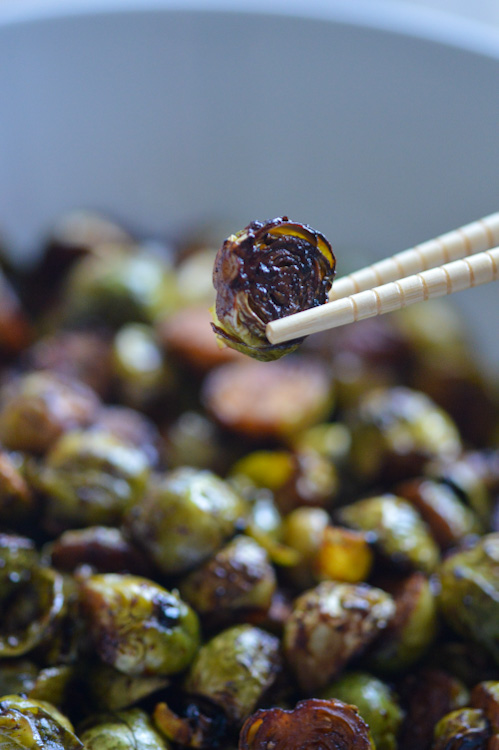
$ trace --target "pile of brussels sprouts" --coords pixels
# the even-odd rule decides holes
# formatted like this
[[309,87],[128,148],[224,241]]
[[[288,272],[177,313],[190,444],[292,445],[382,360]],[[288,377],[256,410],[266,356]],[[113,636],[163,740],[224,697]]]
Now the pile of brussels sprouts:
[[40,247],[35,268],[19,269],[0,253],[0,749],[130,750],[304,750],[308,748],[402,750],[499,749],[499,384],[488,381],[475,361],[460,322],[450,307],[430,303],[308,339],[297,353],[276,362],[256,362],[229,348],[219,348],[210,326],[211,276],[216,247],[194,237],[177,245],[137,238],[110,220],[84,211],[64,215]]

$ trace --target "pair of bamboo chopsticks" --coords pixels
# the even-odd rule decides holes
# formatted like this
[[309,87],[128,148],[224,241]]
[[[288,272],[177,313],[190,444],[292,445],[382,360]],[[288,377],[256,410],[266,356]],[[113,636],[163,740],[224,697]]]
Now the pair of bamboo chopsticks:
[[331,290],[329,303],[270,322],[266,328],[267,338],[272,344],[276,344],[399,309],[418,302],[450,294],[499,279],[499,216],[498,212],[380,261],[335,281]]

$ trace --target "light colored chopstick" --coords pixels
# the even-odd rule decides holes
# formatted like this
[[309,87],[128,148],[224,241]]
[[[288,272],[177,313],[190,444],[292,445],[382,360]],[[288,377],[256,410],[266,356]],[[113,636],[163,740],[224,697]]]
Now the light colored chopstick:
[[458,259],[499,246],[499,212],[497,212],[399,253],[336,280],[333,285],[329,297],[331,301],[338,299],[397,280]]
[[495,248],[418,273],[328,303],[269,323],[266,328],[267,338],[272,344],[276,344],[400,309],[409,305],[491,282],[499,279],[499,246]]

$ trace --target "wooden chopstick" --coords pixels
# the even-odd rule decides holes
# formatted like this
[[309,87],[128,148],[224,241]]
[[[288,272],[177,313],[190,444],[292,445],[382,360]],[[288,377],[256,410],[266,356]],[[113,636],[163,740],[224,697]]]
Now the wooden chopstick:
[[329,295],[331,301],[338,299],[427,270],[458,259],[499,246],[499,211],[478,220],[375,263],[336,280]]
[[[485,244],[489,246],[499,243],[499,213],[493,215],[443,236],[444,242],[439,238],[375,264],[345,278],[350,280],[340,287],[341,297],[326,304],[269,323],[266,328],[267,337],[272,345],[396,310],[421,301],[450,294],[499,279],[499,246],[477,252]],[[410,264],[423,265],[427,263],[426,270],[379,284],[373,288],[362,288],[372,274],[383,279],[394,274],[393,265],[398,273],[404,273]],[[431,267],[438,256],[442,251],[454,257],[458,253],[469,257],[453,260],[438,267]],[[343,292],[351,282],[363,290],[343,297]],[[458,244],[456,234],[461,238]],[[431,247],[438,248],[433,253]],[[400,256],[406,258],[401,263]]]

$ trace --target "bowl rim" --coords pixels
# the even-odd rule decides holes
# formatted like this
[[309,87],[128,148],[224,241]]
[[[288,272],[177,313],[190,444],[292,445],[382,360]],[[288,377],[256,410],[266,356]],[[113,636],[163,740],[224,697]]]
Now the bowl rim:
[[336,23],[391,33],[451,47],[499,60],[499,26],[441,10],[411,3],[398,3],[393,0],[306,0],[246,0],[3,0],[0,4],[0,30],[13,26],[81,17],[97,17],[101,15],[140,14],[171,11],[181,15],[195,12],[215,14],[276,16]]

